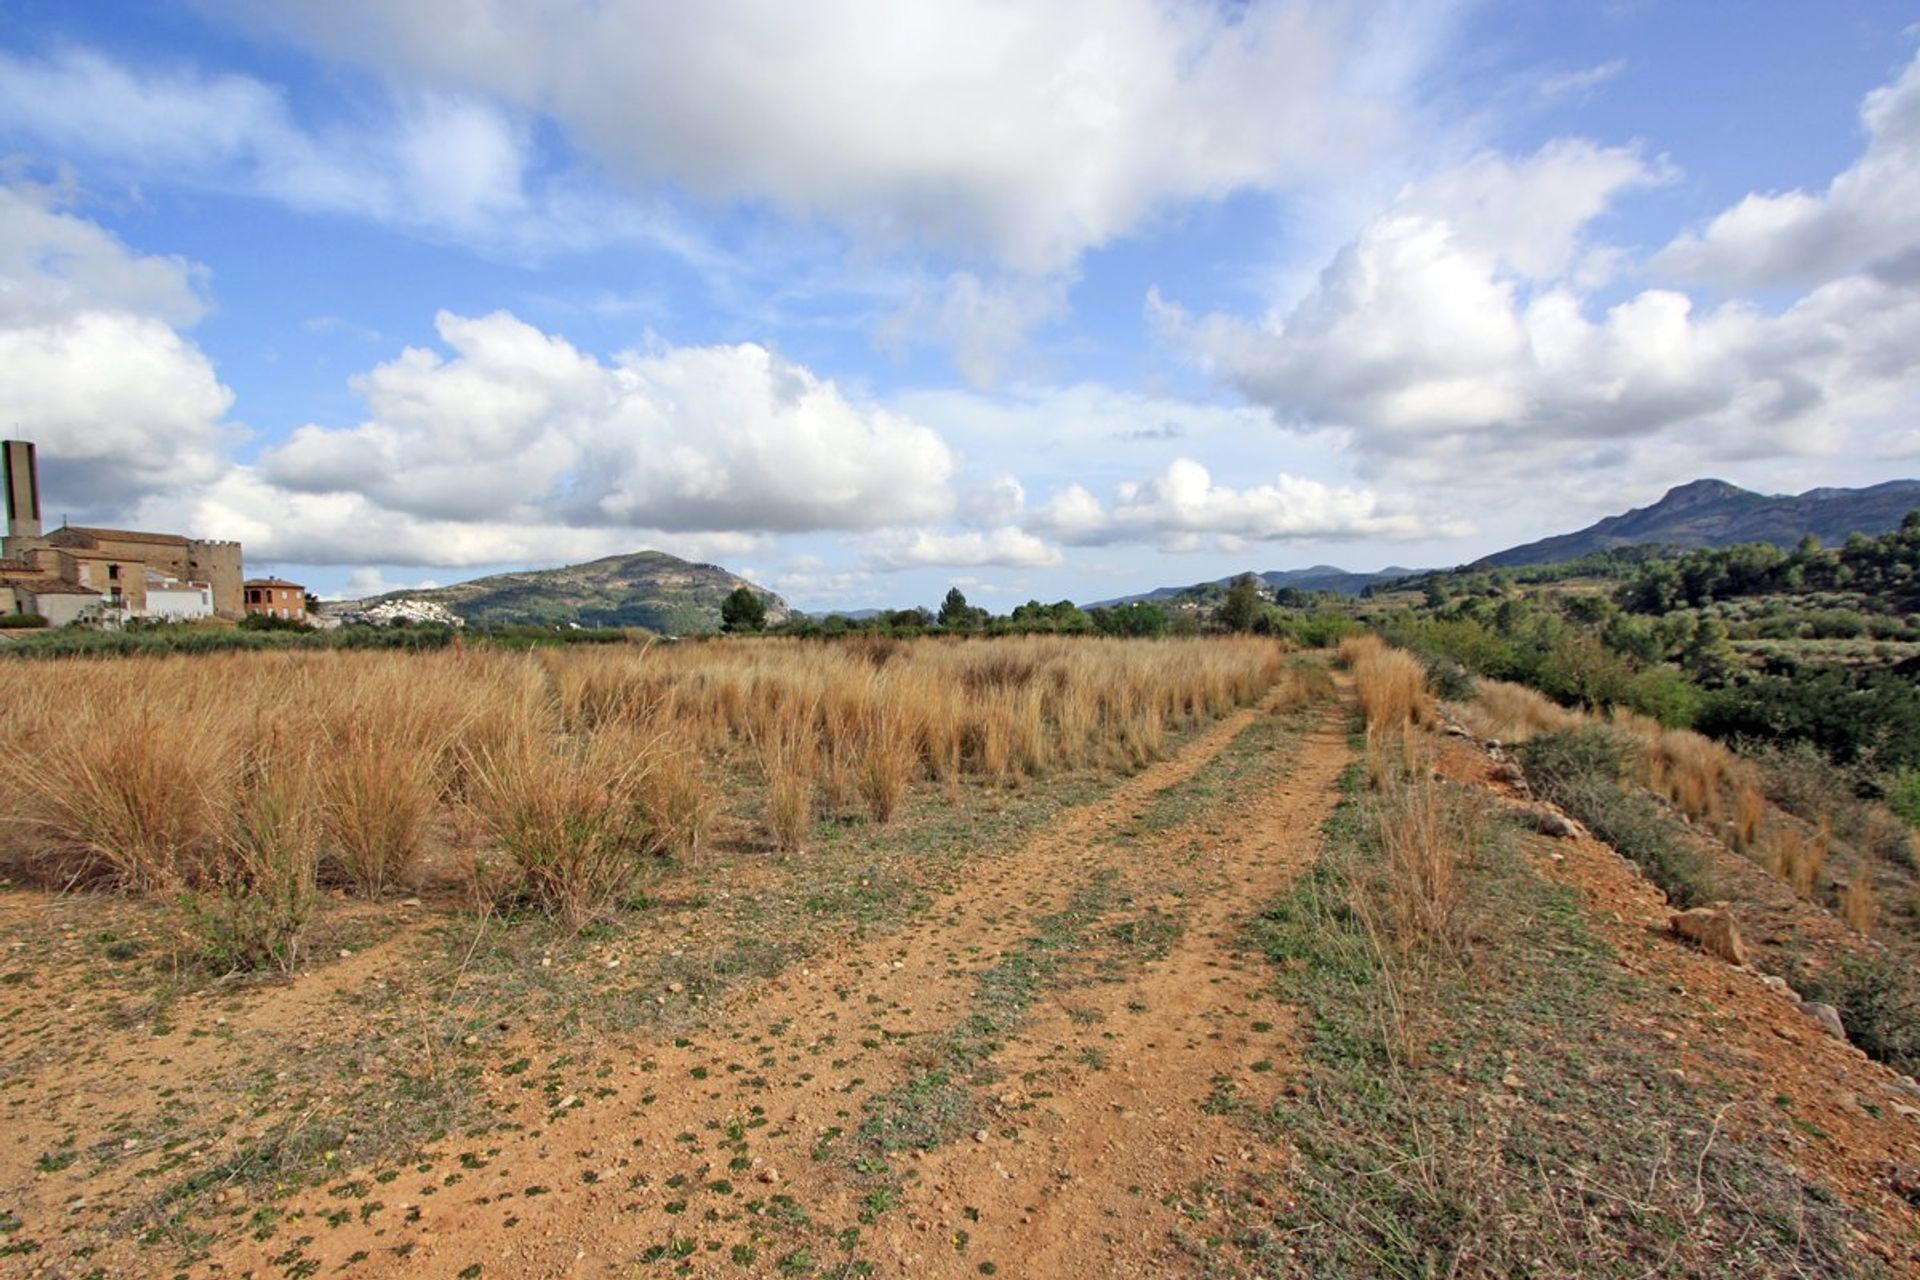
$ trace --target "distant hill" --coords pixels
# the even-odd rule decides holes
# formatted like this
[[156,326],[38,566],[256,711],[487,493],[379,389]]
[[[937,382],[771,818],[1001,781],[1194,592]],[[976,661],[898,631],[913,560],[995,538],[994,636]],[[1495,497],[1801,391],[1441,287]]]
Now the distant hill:
[[1702,479],[1669,490],[1658,503],[1601,520],[1582,530],[1537,541],[1486,556],[1470,568],[1507,567],[1560,562],[1615,548],[1650,544],[1690,549],[1760,542],[1791,548],[1810,532],[1826,543],[1839,543],[1852,533],[1879,534],[1897,528],[1906,513],[1920,507],[1920,480],[1897,480],[1861,489],[1823,488],[1796,495],[1763,495],[1716,479]]
[[[1328,565],[1318,565],[1303,569],[1266,571],[1254,575],[1272,589],[1290,588],[1302,591],[1326,591],[1345,596],[1359,596],[1370,586],[1409,576],[1418,571],[1392,566],[1375,573],[1354,572]],[[1148,592],[1099,602],[1087,607],[1107,607],[1138,602],[1165,602],[1183,598],[1203,600],[1222,594],[1238,574],[1204,583],[1157,588]]]
[[401,599],[431,602],[445,607],[471,625],[520,624],[602,626],[639,626],[673,636],[718,631],[721,603],[736,587],[748,586],[767,600],[769,625],[785,620],[790,610],[780,597],[718,566],[692,563],[657,551],[641,551],[558,568],[499,574],[445,587],[394,592],[362,601],[329,605],[330,612]]

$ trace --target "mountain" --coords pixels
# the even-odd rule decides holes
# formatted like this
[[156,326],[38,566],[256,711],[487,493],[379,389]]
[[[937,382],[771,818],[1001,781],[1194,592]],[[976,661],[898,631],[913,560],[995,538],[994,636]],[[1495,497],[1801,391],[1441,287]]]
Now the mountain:
[[790,610],[782,598],[718,566],[688,562],[658,551],[641,551],[558,568],[499,574],[445,587],[394,592],[362,601],[331,604],[327,612],[340,612],[392,600],[422,601],[443,606],[471,625],[576,623],[583,626],[639,626],[673,636],[718,631],[721,603],[736,587],[747,586],[767,600],[769,625],[785,620]]
[[1810,532],[1826,543],[1841,543],[1851,533],[1879,534],[1897,528],[1906,513],[1920,507],[1920,480],[1896,480],[1861,489],[1823,488],[1796,495],[1763,495],[1717,479],[1701,479],[1669,490],[1659,502],[1602,520],[1580,531],[1554,536],[1486,556],[1469,568],[1505,567],[1558,562],[1613,548],[1654,544],[1688,549],[1760,542],[1791,548]]
[[[1372,585],[1408,576],[1418,571],[1397,567],[1389,567],[1376,573],[1354,572],[1328,565],[1317,565],[1309,568],[1260,572],[1255,575],[1270,588],[1276,590],[1290,588],[1302,591],[1326,591],[1345,596],[1358,596]],[[1182,598],[1202,599],[1222,594],[1238,574],[1209,582],[1182,586],[1161,587],[1144,593],[1098,602],[1087,607],[1107,607],[1138,602],[1158,602]]]

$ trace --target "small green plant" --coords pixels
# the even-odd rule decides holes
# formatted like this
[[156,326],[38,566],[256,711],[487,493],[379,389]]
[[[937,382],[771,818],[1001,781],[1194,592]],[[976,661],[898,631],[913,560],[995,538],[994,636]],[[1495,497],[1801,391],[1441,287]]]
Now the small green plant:
[[303,935],[316,903],[315,876],[321,831],[305,761],[291,752],[258,754],[244,768],[228,829],[222,832],[202,885],[181,895],[179,903],[187,932],[197,940],[201,960],[217,972],[274,968],[290,973],[299,964]]

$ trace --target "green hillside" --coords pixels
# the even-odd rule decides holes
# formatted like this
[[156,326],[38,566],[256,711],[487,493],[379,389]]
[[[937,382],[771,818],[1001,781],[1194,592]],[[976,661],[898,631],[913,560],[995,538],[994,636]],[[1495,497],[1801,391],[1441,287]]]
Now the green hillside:
[[602,627],[636,626],[671,635],[711,633],[720,630],[720,605],[729,592],[746,585],[767,600],[769,624],[783,620],[790,610],[780,597],[716,565],[692,563],[658,551],[641,551],[558,568],[503,573],[441,588],[401,591],[357,603],[363,606],[397,598],[441,604],[471,625],[533,624]]

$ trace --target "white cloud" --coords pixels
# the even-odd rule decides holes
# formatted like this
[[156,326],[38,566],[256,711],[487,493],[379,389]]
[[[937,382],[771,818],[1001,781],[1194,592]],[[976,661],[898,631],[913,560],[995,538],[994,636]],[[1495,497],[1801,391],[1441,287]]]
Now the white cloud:
[[540,173],[531,117],[484,94],[419,89],[396,91],[378,111],[317,126],[297,120],[281,89],[246,75],[132,67],[85,49],[65,49],[40,60],[0,51],[0,125],[42,142],[64,159],[85,157],[134,180],[160,180],[208,190],[266,197],[305,212],[350,215],[518,254],[584,246],[624,237],[672,238],[659,213],[613,199],[571,178]]
[[1584,250],[1585,231],[1624,192],[1670,180],[1672,171],[1663,163],[1650,165],[1637,147],[1604,147],[1582,138],[1561,138],[1523,159],[1486,151],[1405,191],[1397,204],[1400,212],[1430,218],[1448,225],[1459,248],[1494,259],[1519,276],[1534,280],[1564,277]]
[[968,493],[961,504],[961,514],[973,523],[990,526],[1010,523],[1022,515],[1026,507],[1026,490],[1020,480],[1012,474],[1002,473],[994,476]]
[[560,121],[573,142],[628,178],[726,200],[768,201],[795,218],[829,220],[871,245],[921,244],[1042,274],[1063,268],[1173,203],[1219,198],[1242,188],[1276,190],[1353,170],[1402,137],[1406,98],[1444,42],[1456,5],[1390,5],[1377,12],[1291,0],[1231,7],[1138,0],[1065,0],[1043,5],[988,5],[959,0],[880,6],[849,0],[799,5],[763,0],[665,6],[634,0],[577,0],[534,6],[511,0],[359,0],[283,7],[227,6],[237,18],[450,92],[493,94]]
[[355,491],[308,492],[283,488],[252,467],[232,467],[209,484],[148,498],[132,512],[130,523],[192,530],[242,541],[250,559],[315,566],[368,564],[451,568],[516,564],[548,565],[580,562],[649,547],[696,561],[736,558],[766,549],[767,538],[748,532],[683,533],[636,526],[583,527],[540,518],[481,520],[440,519],[390,509]]
[[1860,113],[1868,142],[1859,160],[1836,176],[1822,194],[1798,190],[1749,196],[1711,220],[1703,230],[1681,234],[1654,259],[1655,268],[1681,277],[1737,287],[1808,283],[1863,269],[1914,283],[1920,280],[1920,125],[1920,60],[1918,56],[1895,81],[1866,96]]
[[1615,58],[1587,67],[1567,72],[1546,75],[1538,79],[1535,87],[1542,97],[1551,100],[1588,98],[1598,88],[1614,79],[1627,69],[1628,63],[1625,58]]
[[1174,550],[1191,550],[1207,534],[1234,550],[1251,541],[1322,540],[1368,537],[1406,538],[1431,535],[1456,536],[1466,529],[1457,522],[1436,523],[1385,508],[1373,492],[1282,474],[1272,482],[1238,489],[1216,483],[1203,465],[1183,457],[1149,480],[1118,485],[1112,503],[1104,508],[1092,494],[1076,484],[1055,492],[1036,514],[1033,526],[1075,544],[1105,544],[1124,541],[1153,541]]
[[0,370],[0,423],[39,442],[47,497],[84,517],[163,486],[204,481],[219,473],[232,432],[222,422],[234,399],[203,352],[176,329],[202,315],[205,271],[177,258],[138,255],[96,224],[60,209],[56,193],[34,185],[0,186]]
[[[503,312],[475,319],[441,313],[436,326],[451,355],[416,347],[354,381],[371,414],[354,428],[302,427],[262,457],[264,475],[282,489],[327,498],[354,494],[395,515],[447,526],[474,526],[472,536],[499,540],[500,528],[574,527],[562,544],[605,546],[604,530],[729,535],[863,529],[945,517],[951,510],[955,457],[937,433],[899,414],[848,400],[835,384],[756,345],[621,352],[608,364]],[[517,558],[462,552],[460,563]]]
[[878,570],[899,570],[932,566],[970,567],[991,566],[1026,568],[1050,567],[1062,563],[1061,549],[1024,530],[1009,525],[989,530],[946,533],[926,530],[896,531],[879,534],[868,540],[866,565]]
[[[1885,443],[1888,422],[1920,404],[1920,272],[1906,280],[1886,271],[1832,278],[1777,314],[1739,300],[1704,309],[1684,292],[1654,286],[1603,309],[1592,306],[1588,226],[1621,191],[1662,176],[1635,153],[1562,142],[1523,162],[1484,157],[1408,192],[1335,256],[1312,291],[1289,312],[1260,324],[1222,315],[1194,320],[1153,294],[1148,307],[1165,332],[1200,355],[1215,372],[1284,421],[1350,430],[1363,473],[1466,490],[1505,487],[1547,465],[1564,472],[1570,462],[1622,471],[1635,461],[1696,471],[1726,460],[1836,453],[1851,440],[1873,451]],[[1882,118],[1892,109],[1883,93],[1875,97]]]

